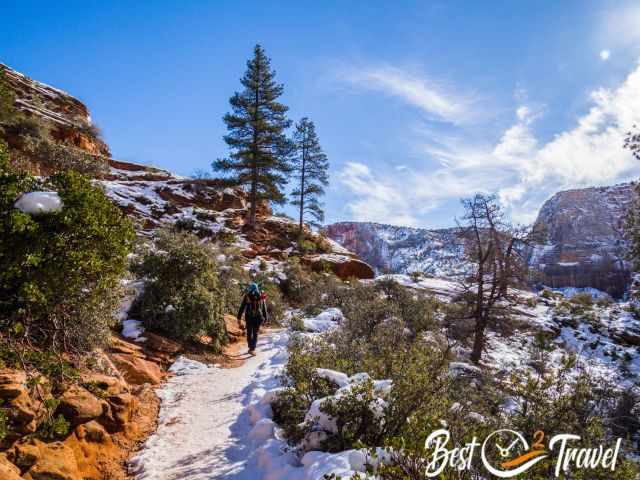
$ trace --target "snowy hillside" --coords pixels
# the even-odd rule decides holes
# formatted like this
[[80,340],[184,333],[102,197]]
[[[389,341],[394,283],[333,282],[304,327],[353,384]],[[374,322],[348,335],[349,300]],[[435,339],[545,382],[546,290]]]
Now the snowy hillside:
[[[630,282],[629,266],[624,258],[624,248],[621,230],[626,210],[634,195],[634,184],[623,184],[609,187],[596,187],[559,192],[543,204],[534,227],[543,233],[541,242],[529,252],[529,262],[532,269],[532,279],[535,283],[556,288],[574,287],[583,288],[596,288],[618,298],[624,294]],[[455,262],[462,250],[455,236],[455,229],[426,229],[394,226],[364,222],[342,222],[329,225],[326,230],[328,236],[356,253],[375,268],[377,272],[406,273],[419,271],[438,276],[449,276],[462,270],[461,263]]]
[[374,223],[360,222],[342,222],[326,226],[326,235],[357,254],[375,268],[377,272],[408,273],[417,271],[439,276],[447,276],[461,272],[463,267],[455,260],[460,257],[461,248],[455,234],[455,229],[446,229],[434,230],[386,225]]
[[157,229],[169,225],[179,225],[182,229],[191,231],[200,237],[220,242],[227,246],[237,248],[252,266],[258,268],[262,262],[269,268],[280,265],[291,255],[300,256],[301,262],[315,270],[329,269],[342,278],[372,278],[374,273],[370,266],[361,260],[356,255],[330,239],[324,239],[307,229],[305,231],[314,249],[301,252],[298,243],[299,234],[297,222],[284,217],[274,216],[266,203],[257,206],[258,224],[256,229],[247,229],[245,223],[249,208],[246,193],[240,188],[224,187],[219,180],[213,179],[204,180],[180,177],[165,170],[138,164],[109,160],[110,172],[94,182],[104,188],[107,195],[135,221],[139,235],[148,236]]

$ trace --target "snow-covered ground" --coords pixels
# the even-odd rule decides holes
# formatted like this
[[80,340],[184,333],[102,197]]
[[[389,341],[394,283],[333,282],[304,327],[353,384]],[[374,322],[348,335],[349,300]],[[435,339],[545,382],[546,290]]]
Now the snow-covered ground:
[[[300,458],[290,449],[273,421],[270,403],[280,389],[279,375],[287,360],[287,344],[289,337],[288,332],[273,332],[260,337],[256,356],[247,360],[241,367],[228,369],[205,365],[181,356],[170,369],[174,374],[157,392],[162,402],[156,433],[149,438],[139,453],[130,460],[130,472],[139,480],[203,480],[208,479],[243,480],[318,480],[331,473],[348,477],[363,470],[367,459],[365,453],[355,450],[331,454],[318,451],[310,451]],[[325,313],[326,320],[336,313],[333,309]],[[379,382],[381,387],[389,388],[385,382]]]
[[[157,391],[162,401],[158,430],[131,461],[131,470],[138,480],[202,480],[207,479],[320,480],[331,473],[347,478],[363,472],[367,459],[362,451],[354,450],[331,454],[315,450],[314,438],[306,438],[298,451],[288,446],[280,430],[272,420],[271,402],[281,387],[279,377],[287,359],[288,332],[274,332],[261,336],[256,357],[248,359],[240,368],[226,369],[212,367],[180,357],[171,370],[176,374]],[[527,367],[535,331],[555,332],[549,353],[549,366],[556,367],[564,353],[574,351],[595,372],[615,381],[621,387],[628,387],[636,383],[640,372],[640,356],[637,349],[615,343],[616,332],[636,330],[637,322],[627,310],[625,304],[595,304],[589,309],[595,320],[582,320],[575,326],[568,325],[562,312],[562,298],[544,299],[531,292],[522,292],[523,303],[515,311],[523,326],[505,337],[493,331],[488,334],[489,349],[483,363],[488,368],[499,370]],[[306,336],[320,335],[337,327],[345,319],[339,309],[331,308],[314,317],[302,318]],[[407,276],[392,275],[393,279],[413,288],[427,290],[444,300],[456,294],[457,284],[443,279],[427,278],[415,282]],[[345,392],[359,377],[326,370],[318,373],[331,379]],[[309,416],[317,418],[320,423],[316,433],[328,430],[329,419],[323,419],[317,400],[310,410]],[[629,357],[626,376],[621,374],[621,356]],[[450,368],[478,368],[461,362],[453,362]],[[387,389],[391,384],[378,382]],[[136,324],[127,324],[133,331]],[[291,310],[290,315],[301,314]]]
[[286,360],[286,347],[287,335],[283,333],[271,333],[260,338],[256,356],[248,359],[241,367],[228,369],[210,366],[180,356],[170,370],[175,374],[157,392],[162,402],[156,433],[148,439],[143,448],[130,462],[130,471],[139,479],[149,480],[198,479],[260,479],[252,454],[253,442],[250,438],[254,424],[259,420],[256,407],[248,407],[263,397],[267,390],[278,387],[277,374]]

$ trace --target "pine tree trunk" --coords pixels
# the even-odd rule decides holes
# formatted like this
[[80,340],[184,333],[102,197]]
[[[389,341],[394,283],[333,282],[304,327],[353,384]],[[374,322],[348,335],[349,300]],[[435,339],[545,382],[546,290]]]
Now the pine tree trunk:
[[305,177],[306,169],[306,131],[303,135],[302,150],[302,157],[301,180],[300,200],[299,223],[299,235],[302,235],[303,231],[304,204]]
[[[250,213],[250,226],[254,229],[256,224],[257,198],[258,168],[258,159],[259,153],[257,131],[259,96],[259,81],[255,88],[254,97],[254,105],[253,120],[254,118],[252,145],[253,150],[252,155],[253,162],[252,169],[252,179],[250,197],[251,206]],[[259,80],[260,78],[260,66],[257,62],[256,71],[256,75]]]
[[250,223],[249,221],[251,227],[255,227],[256,222],[256,218],[257,188],[257,175],[254,168],[254,178],[252,181],[250,196],[251,207],[250,210]]

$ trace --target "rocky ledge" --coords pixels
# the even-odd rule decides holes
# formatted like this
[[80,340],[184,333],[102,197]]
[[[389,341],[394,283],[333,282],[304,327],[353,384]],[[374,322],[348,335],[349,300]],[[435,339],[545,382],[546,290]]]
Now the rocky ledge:
[[544,233],[547,242],[535,246],[529,253],[529,262],[534,272],[534,281],[554,288],[571,287],[593,287],[608,293],[616,298],[622,296],[630,283],[630,267],[624,257],[624,247],[622,235],[622,223],[629,205],[635,196],[634,184],[623,184],[609,187],[596,187],[558,192],[542,206],[534,227]]

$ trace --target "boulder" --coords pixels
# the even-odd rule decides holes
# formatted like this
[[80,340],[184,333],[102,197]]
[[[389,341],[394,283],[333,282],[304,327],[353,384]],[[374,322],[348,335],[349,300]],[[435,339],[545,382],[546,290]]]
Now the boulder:
[[93,421],[77,427],[73,434],[68,437],[64,442],[65,446],[72,450],[76,460],[81,480],[102,480],[106,478],[121,478],[120,476],[112,475],[113,462],[120,460],[122,454],[102,425]]
[[182,350],[182,346],[177,342],[149,331],[145,331],[144,336],[146,339],[145,343],[145,347],[147,351],[149,350],[166,353],[173,355],[177,354]]
[[336,275],[344,281],[350,278],[367,279],[372,279],[376,275],[371,266],[361,260],[344,255],[330,254],[319,255],[303,257],[303,262],[309,265],[312,270],[320,272],[330,269]]
[[[12,429],[15,434],[22,435],[34,433],[36,431],[39,418],[41,403],[32,398],[26,385],[27,377],[24,371],[9,369],[2,369],[0,372],[0,404],[4,404],[9,410],[9,418],[12,425]],[[15,440],[11,434],[9,441]]]
[[159,384],[163,377],[163,373],[161,369],[157,364],[141,358],[134,354],[114,353],[111,358],[118,369],[122,374],[124,378],[129,384],[140,385],[147,383],[155,385]]
[[111,438],[103,426],[94,420],[79,426],[75,429],[75,434],[79,440],[94,443],[104,444],[111,441]]
[[31,440],[34,453],[37,449],[37,457],[34,463],[23,475],[25,480],[81,480],[75,455],[72,449],[60,442],[44,443],[38,440]]
[[215,205],[215,210],[223,211],[229,209],[245,209],[247,205],[244,199],[244,193],[238,191],[231,188],[226,188],[222,193],[219,198]]
[[111,339],[111,343],[109,349],[110,352],[115,353],[130,354],[141,358],[145,358],[142,347],[133,343],[125,341],[120,338],[113,336]]
[[15,398],[23,392],[25,391],[27,379],[25,372],[20,370],[6,369],[0,369],[0,399],[11,399]]
[[101,416],[107,411],[108,407],[106,402],[97,398],[87,390],[80,386],[74,385],[67,390],[60,398],[60,402],[55,415],[61,414],[74,426],[88,422]]
[[122,393],[122,394],[110,396],[107,400],[109,408],[99,420],[99,422],[105,426],[110,432],[122,431],[127,424],[131,422],[136,405],[136,397],[128,393]]
[[124,392],[128,392],[128,387],[126,383],[118,377],[94,372],[86,372],[81,375],[81,380],[84,385],[95,385],[98,389],[102,390],[108,395],[116,395]]
[[3,480],[22,480],[22,477],[20,475],[20,469],[15,465],[9,461],[6,455],[2,454],[0,457],[0,478]]
[[38,440],[33,439],[29,440],[22,440],[15,444],[12,449],[7,452],[8,459],[14,464],[23,472],[24,472],[31,468],[37,461],[41,455],[38,445]]

